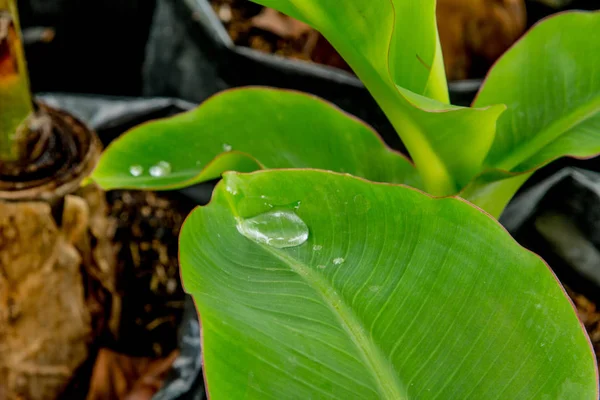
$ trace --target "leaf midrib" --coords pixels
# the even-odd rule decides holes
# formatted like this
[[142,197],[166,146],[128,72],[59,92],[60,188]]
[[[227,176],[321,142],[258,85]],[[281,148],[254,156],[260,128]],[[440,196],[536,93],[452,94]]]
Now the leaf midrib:
[[[379,347],[371,342],[366,334],[366,330],[351,309],[337,293],[334,287],[308,266],[303,264],[286,254],[284,250],[279,250],[268,245],[254,242],[260,247],[287,265],[307,282],[321,297],[332,312],[337,318],[345,332],[347,332],[363,359],[367,363],[375,381],[382,399],[391,400],[408,400],[408,396],[395,371],[393,366],[385,357]],[[236,207],[233,197],[228,191],[221,190],[226,202],[235,218],[240,217]],[[226,174],[219,185],[227,185],[230,175]]]
[[544,128],[529,141],[524,142],[512,150],[508,156],[504,158],[495,165],[496,168],[503,170],[511,171],[522,163],[534,156],[540,151],[567,132],[590,119],[600,112],[600,96],[595,96],[590,100],[575,108],[571,111],[548,125]]
[[331,310],[358,349],[363,359],[367,363],[383,399],[394,400],[408,400],[407,395],[395,372],[393,367],[385,357],[379,347],[370,341],[363,326],[351,309],[331,285],[311,268],[288,256],[284,251],[278,250],[267,245],[259,245],[265,250],[289,266],[292,270],[300,275],[323,299],[325,303]]

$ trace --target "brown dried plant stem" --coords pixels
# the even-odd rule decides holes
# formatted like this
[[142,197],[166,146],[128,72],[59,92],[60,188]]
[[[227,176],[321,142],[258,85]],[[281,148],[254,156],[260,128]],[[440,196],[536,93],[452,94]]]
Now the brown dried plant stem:
[[21,156],[17,142],[19,132],[27,129],[25,122],[33,109],[25,58],[21,39],[16,0],[0,0],[0,163],[18,160]]

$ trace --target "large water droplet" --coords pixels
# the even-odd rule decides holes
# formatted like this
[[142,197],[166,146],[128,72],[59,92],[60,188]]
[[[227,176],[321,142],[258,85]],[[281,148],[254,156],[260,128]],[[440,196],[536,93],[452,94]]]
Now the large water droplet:
[[132,165],[129,170],[130,174],[135,177],[137,177],[141,176],[144,170],[142,166],[140,165]]
[[276,248],[285,248],[298,246],[306,242],[309,235],[309,231],[307,226],[301,218],[291,210],[273,210],[251,218],[238,220],[237,229],[242,235],[258,243],[269,245]]
[[171,171],[171,164],[165,161],[160,161],[155,165],[151,167],[150,166],[149,172],[151,176],[156,177],[162,177],[168,175]]

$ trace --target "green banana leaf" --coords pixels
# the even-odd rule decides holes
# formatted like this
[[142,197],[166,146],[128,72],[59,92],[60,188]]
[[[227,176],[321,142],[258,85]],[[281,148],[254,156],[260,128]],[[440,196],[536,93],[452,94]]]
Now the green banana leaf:
[[104,153],[91,178],[105,189],[125,188],[148,189],[174,189],[217,178],[225,171],[232,170],[248,172],[263,168],[296,168],[309,167],[348,173],[375,181],[402,183],[417,187],[422,186],[413,166],[405,157],[387,147],[370,127],[322,100],[297,92],[260,88],[249,88],[227,91],[215,96],[195,110],[169,118],[140,125],[113,142]]
[[408,187],[372,183],[351,176],[312,170],[283,170],[247,174],[227,173],[216,189],[210,205],[196,209],[184,224],[180,240],[182,273],[186,290],[193,295],[201,318],[205,377],[210,399],[390,399],[556,399],[597,400],[596,361],[587,338],[569,300],[546,264],[538,257],[519,246],[497,222],[458,198],[435,199]]
[[[509,109],[499,118],[496,137],[485,162],[487,167],[496,170],[485,174],[477,180],[466,190],[465,197],[497,215],[520,186],[510,183],[524,178],[516,177],[501,183],[493,181],[522,174],[530,175],[532,171],[560,157],[567,156],[586,158],[600,154],[600,40],[595,40],[600,31],[600,12],[568,12],[549,18],[540,23],[529,32],[500,59],[490,72],[474,104],[477,108],[498,103],[505,103]],[[495,198],[494,205],[485,205],[491,197]],[[495,188],[488,187],[491,180]]]

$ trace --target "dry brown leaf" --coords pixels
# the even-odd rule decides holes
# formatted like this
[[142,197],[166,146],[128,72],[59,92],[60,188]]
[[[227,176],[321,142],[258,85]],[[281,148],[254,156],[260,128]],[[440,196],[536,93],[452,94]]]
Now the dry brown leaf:
[[271,8],[264,8],[260,13],[251,19],[251,26],[271,32],[283,38],[300,38],[302,35],[310,33],[313,29],[308,25],[295,19],[289,17]]
[[107,349],[100,349],[94,367],[87,400],[150,400],[155,393],[161,388],[168,372],[178,354],[177,350],[164,359],[153,359],[141,357],[133,357],[117,353]]
[[14,55],[15,43],[18,39],[9,13],[0,10],[0,82],[18,77],[18,68],[15,53]]

